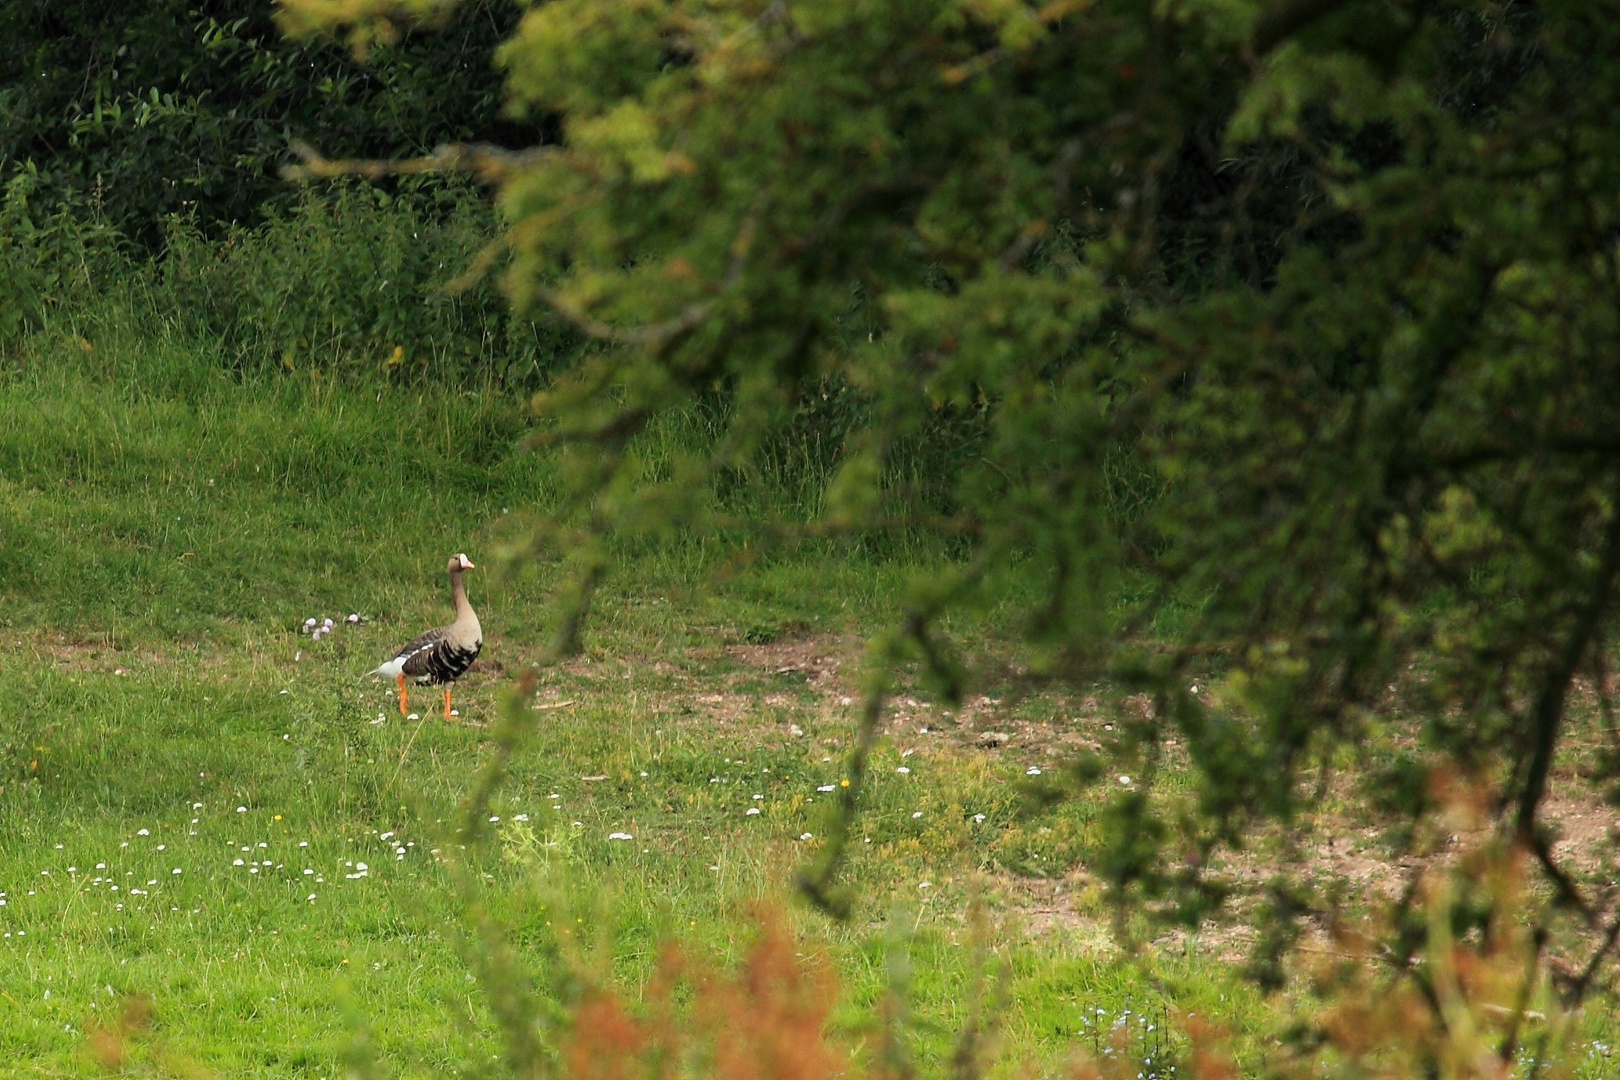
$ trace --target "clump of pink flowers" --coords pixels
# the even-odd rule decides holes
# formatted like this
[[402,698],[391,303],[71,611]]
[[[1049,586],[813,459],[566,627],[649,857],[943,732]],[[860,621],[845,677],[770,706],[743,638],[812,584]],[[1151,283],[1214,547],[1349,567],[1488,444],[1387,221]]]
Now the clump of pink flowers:
[[[312,641],[317,641],[330,634],[337,628],[333,618],[327,617],[320,619],[309,616],[298,629],[301,634],[309,633]],[[364,621],[358,613],[350,613],[343,621],[347,623],[357,625]]]

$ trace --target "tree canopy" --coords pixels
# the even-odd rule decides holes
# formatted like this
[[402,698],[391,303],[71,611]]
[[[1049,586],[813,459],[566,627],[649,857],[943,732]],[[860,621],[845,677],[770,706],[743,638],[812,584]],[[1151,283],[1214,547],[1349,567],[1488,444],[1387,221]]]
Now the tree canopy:
[[291,42],[276,31],[268,4],[243,0],[161,0],[138,4],[47,0],[6,0],[0,4],[0,33],[8,45],[0,53],[0,179],[31,163],[39,194],[85,204],[130,238],[155,247],[165,215],[185,213],[205,226],[257,220],[266,202],[286,202],[287,189],[275,176],[294,139],[315,139],[334,153],[399,155],[423,152],[442,140],[533,140],[538,129],[502,118],[500,77],[491,66],[491,50],[516,25],[516,9],[485,0],[460,6],[438,34],[415,35],[358,63],[346,50],[328,44]]
[[[1167,739],[1186,747],[1194,780],[1188,798],[1157,800],[1139,785],[1112,795],[1110,846],[1093,864],[1122,895],[1147,896],[1195,919],[1220,894],[1203,857],[1262,821],[1290,821],[1310,797],[1306,771],[1342,764],[1389,721],[1412,725],[1407,766],[1363,778],[1369,791],[1419,812],[1426,768],[1445,759],[1483,783],[1505,830],[1537,855],[1566,903],[1595,921],[1614,901],[1579,889],[1556,860],[1540,814],[1577,683],[1588,676],[1604,711],[1620,552],[1620,267],[1616,253],[1620,158],[1620,6],[1610,0],[1428,3],[1417,0],[1062,0],[1041,4],[1002,0],[558,0],[530,7],[497,55],[518,113],[561,117],[556,145],[473,162],[500,185],[513,300],[558,311],[602,344],[537,401],[555,439],[573,448],[568,526],[578,574],[559,643],[572,644],[611,530],[738,528],[866,535],[921,527],[951,538],[962,556],[951,574],[917,582],[907,618],[876,649],[885,662],[914,661],[951,697],[975,676],[937,621],[956,604],[997,603],[1020,611],[1010,671],[1033,684],[1147,695],[1112,749],[1151,782]],[[704,493],[816,408],[831,389],[856,400],[813,523],[726,520]],[[282,19],[297,32],[345,26],[360,44],[391,39],[398,19],[443,17],[446,2],[283,0]],[[694,400],[721,401],[728,428],[709,453],[656,472],[636,455],[636,433]],[[805,886],[833,907],[838,836]],[[877,678],[861,746],[869,745],[883,702]]]

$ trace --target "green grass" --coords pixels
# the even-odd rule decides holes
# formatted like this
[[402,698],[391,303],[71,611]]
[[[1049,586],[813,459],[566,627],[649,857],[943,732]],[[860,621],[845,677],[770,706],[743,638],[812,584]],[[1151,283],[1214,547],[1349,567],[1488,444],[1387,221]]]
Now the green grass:
[[[0,950],[0,1059],[32,1070],[73,1071],[87,1032],[128,994],[149,995],[161,1022],[151,1046],[235,1076],[332,1076],[351,1033],[345,1008],[364,1015],[384,1062],[404,1076],[450,1068],[467,1055],[494,1052],[484,1007],[453,946],[460,904],[435,856],[463,781],[482,759],[482,728],[398,717],[386,691],[354,677],[390,633],[376,624],[343,632],[292,662],[284,635],[249,644],[253,654],[138,658],[89,647],[62,661],[14,644],[0,691],[16,708],[7,734],[0,806],[0,878],[6,894]],[[749,734],[650,705],[683,676],[689,690],[723,686],[726,674],[695,666],[665,676],[607,662],[547,679],[543,693],[579,703],[551,711],[496,802],[496,845],[477,865],[488,875],[483,892],[538,961],[567,936],[600,937],[613,977],[632,988],[645,978],[660,940],[677,937],[702,953],[735,960],[751,933],[753,904],[784,904],[783,880],[808,847],[795,838],[820,827],[817,787],[839,773],[820,751],[844,723],[787,705]],[[847,929],[796,909],[798,932],[832,951],[845,984],[851,1025],[883,986],[883,942],[899,928],[910,938],[917,1014],[947,1029],[963,1011],[971,966],[959,916],[975,883],[975,865],[1010,819],[1011,766],[981,770],[915,753],[910,775],[896,774],[899,751],[886,747],[851,877],[862,885],[861,917]],[[993,942],[1012,951],[1011,1041],[1021,1056],[1060,1056],[1089,1012],[1163,1007],[1160,979],[1187,988],[1178,1001],[1218,1011],[1219,982],[1195,960],[1162,959],[1142,968],[1058,934],[1026,945],[1013,925],[991,931]],[[468,689],[462,706],[473,719],[492,709],[489,683]],[[777,732],[788,716],[813,725],[801,739]],[[919,1051],[937,1057],[946,1039],[924,1034]]]
[[[466,723],[443,724],[420,691],[421,722],[401,719],[387,687],[361,677],[400,640],[446,613],[441,567],[449,551],[490,552],[525,510],[549,498],[548,462],[519,451],[524,416],[497,395],[285,381],[143,384],[157,362],[115,339],[86,359],[72,342],[42,345],[0,383],[0,567],[5,583],[0,699],[9,704],[0,746],[0,890],[0,1063],[19,1075],[95,1072],[86,1034],[110,1022],[130,994],[151,999],[156,1025],[130,1045],[132,1067],[266,1077],[333,1077],[361,1025],[390,1073],[425,1076],[484,1061],[497,1048],[487,1006],[456,948],[464,903],[436,856],[458,798],[481,761],[498,690],[544,639],[552,563],[472,579],[489,641],[484,671],[457,691]],[[857,919],[843,927],[794,904],[786,883],[821,832],[852,721],[843,697],[738,652],[750,642],[811,643],[837,652],[851,685],[859,666],[853,639],[892,612],[915,565],[823,547],[766,559],[717,584],[710,572],[726,554],[692,542],[644,549],[605,591],[584,659],[542,675],[541,700],[576,702],[548,712],[497,798],[496,843],[476,856],[483,893],[542,977],[560,945],[576,938],[632,994],[666,938],[729,964],[747,949],[760,903],[783,910],[808,947],[830,950],[843,986],[838,1019],[855,1036],[888,982],[888,951],[909,954],[917,1054],[938,1061],[970,999],[969,897],[982,896],[992,912],[989,942],[1007,959],[1009,1058],[1058,1062],[1098,1014],[1161,1009],[1170,996],[1218,1011],[1230,980],[1194,958],[1124,961],[1089,930],[1025,936],[1021,901],[980,871],[1016,845],[1040,846],[1017,818],[1024,761],[933,752],[924,740],[883,745],[849,876],[861,893]],[[316,645],[296,630],[306,616],[364,615]]]
[[[551,493],[548,460],[519,452],[524,414],[492,393],[164,375],[174,345],[109,339],[87,357],[72,341],[42,340],[0,379],[0,702],[0,1075],[91,1075],[100,1071],[94,1037],[132,997],[151,1001],[153,1026],[127,1044],[127,1068],[141,1074],[335,1078],[362,1032],[388,1075],[438,1075],[485,1068],[499,1047],[489,1007],[458,946],[473,899],[492,910],[544,992],[567,995],[563,956],[635,998],[666,939],[725,965],[745,955],[762,907],[783,911],[806,951],[826,951],[842,984],[834,1028],[859,1045],[898,956],[908,957],[912,1052],[938,1072],[973,998],[976,938],[1004,982],[1001,1070],[1050,1072],[1122,1017],[1132,1026],[1131,1052],[1163,1063],[1179,1044],[1163,1023],[1171,1007],[1225,1019],[1242,1054],[1257,1054],[1274,1008],[1202,950],[1119,952],[1092,897],[1052,904],[1075,880],[1060,872],[1095,829],[1092,802],[1031,816],[1020,793],[1030,767],[1050,762],[1038,747],[981,751],[956,719],[913,690],[877,753],[847,879],[859,889],[855,919],[838,925],[795,903],[787,883],[821,835],[851,730],[860,638],[896,612],[908,581],[939,561],[926,547],[889,557],[824,544],[777,554],[717,579],[731,552],[688,540],[638,547],[604,589],[583,658],[541,672],[539,726],[495,798],[491,845],[472,854],[477,896],[459,893],[441,860],[454,810],[487,752],[499,692],[545,641],[554,563],[471,575],[488,642],[480,669],[456,690],[463,723],[438,720],[432,692],[417,691],[418,721],[399,717],[389,688],[363,676],[400,641],[446,615],[445,557],[496,550]],[[1038,699],[1016,705],[1020,719],[1067,731],[1083,722]],[[338,618],[338,630],[317,644],[297,630],[307,616]],[[975,900],[988,912],[982,932],[967,917]],[[994,634],[994,611],[967,630]],[[1048,906],[1082,914],[1045,922]]]

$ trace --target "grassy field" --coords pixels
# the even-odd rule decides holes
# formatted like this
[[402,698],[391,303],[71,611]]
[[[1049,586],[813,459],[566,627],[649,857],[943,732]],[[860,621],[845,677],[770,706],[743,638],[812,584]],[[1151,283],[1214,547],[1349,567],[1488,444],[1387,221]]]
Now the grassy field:
[[[336,1078],[359,1039],[391,1076],[481,1071],[498,1049],[490,1007],[459,946],[473,900],[496,914],[545,993],[563,993],[563,970],[583,970],[634,998],[668,939],[724,965],[739,960],[767,910],[782,912],[807,954],[825,954],[841,985],[834,1026],[853,1047],[871,1044],[870,1007],[904,971],[913,1015],[908,1040],[920,1063],[940,1067],[984,970],[1005,981],[1000,1070],[1048,1072],[1123,1024],[1144,1077],[1168,1075],[1179,1045],[1165,1021],[1175,1009],[1223,1019],[1243,1054],[1256,1053],[1273,1008],[1194,941],[1126,955],[1111,940],[1094,891],[1061,872],[1094,826],[1086,803],[1031,817],[1019,786],[1100,718],[981,696],[953,714],[916,692],[901,694],[880,750],[848,877],[859,888],[856,918],[836,924],[793,902],[787,882],[822,833],[850,733],[862,634],[881,624],[927,555],[892,561],[830,548],[796,552],[717,581],[718,553],[677,543],[632,556],[606,587],[583,656],[538,674],[539,725],[491,808],[492,845],[472,854],[476,896],[458,892],[443,860],[455,807],[486,754],[498,694],[539,652],[546,633],[550,563],[503,576],[488,558],[549,495],[547,461],[518,452],[523,414],[495,396],[283,380],[253,385],[142,380],[160,365],[131,345],[43,343],[0,379],[0,657],[0,1073],[75,1076],[119,1067],[150,1075]],[[415,720],[398,715],[390,688],[363,675],[403,639],[447,616],[444,558],[461,549],[490,568],[469,576],[488,640],[483,659],[457,690],[458,719],[440,720],[432,691],[417,692]],[[106,1040],[132,1001],[151,1015],[128,1040]],[[333,618],[337,629],[317,643],[299,630],[307,618]],[[976,736],[1013,725],[1024,734],[992,750]],[[981,931],[967,915],[976,901],[988,912]]]
[[[522,413],[494,396],[282,381],[250,386],[143,384],[152,360],[105,343],[88,363],[71,341],[8,373],[0,393],[0,566],[6,585],[0,692],[10,704],[0,746],[0,1062],[20,1075],[97,1071],[96,1037],[134,997],[150,1001],[154,1025],[125,1046],[132,1067],[266,1077],[335,1075],[360,1026],[389,1073],[418,1076],[476,1064],[496,1050],[487,1005],[456,947],[464,905],[438,855],[456,802],[481,760],[498,689],[537,653],[546,631],[549,566],[470,575],[489,645],[458,693],[458,721],[441,721],[432,692],[419,693],[420,721],[400,717],[388,687],[363,677],[397,642],[446,615],[443,559],[457,549],[481,559],[549,489],[546,461],[518,452]],[[812,848],[840,772],[859,667],[859,635],[885,618],[912,567],[828,550],[775,559],[715,585],[710,551],[673,547],[639,554],[607,587],[583,657],[540,675],[541,724],[497,797],[495,845],[477,856],[483,895],[540,970],[572,939],[604,977],[635,992],[665,939],[726,964],[743,954],[763,909],[783,911],[806,948],[827,952],[843,986],[839,1013],[853,1040],[899,956],[908,956],[916,1054],[937,1061],[970,1000],[976,956],[964,912],[976,895],[992,913],[983,943],[1009,981],[1008,1058],[1054,1063],[1103,1022],[1140,1017],[1137,1050],[1164,1063],[1166,1004],[1255,1017],[1244,990],[1195,956],[1124,959],[1095,926],[1043,918],[1062,877],[1011,888],[985,866],[1058,859],[1086,820],[1022,824],[1017,789],[1036,753],[960,752],[940,731],[962,726],[919,697],[905,698],[883,749],[850,876],[861,896],[857,919],[840,926],[793,903],[786,882]],[[337,630],[317,643],[298,631],[307,617],[336,619]]]

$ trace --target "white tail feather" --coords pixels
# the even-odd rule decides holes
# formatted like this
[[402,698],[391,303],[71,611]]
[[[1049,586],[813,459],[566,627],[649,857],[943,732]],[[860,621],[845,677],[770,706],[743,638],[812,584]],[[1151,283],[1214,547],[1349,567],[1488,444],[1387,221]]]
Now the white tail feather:
[[402,673],[407,657],[399,655],[367,673],[371,675],[381,675],[389,677],[397,677]]

